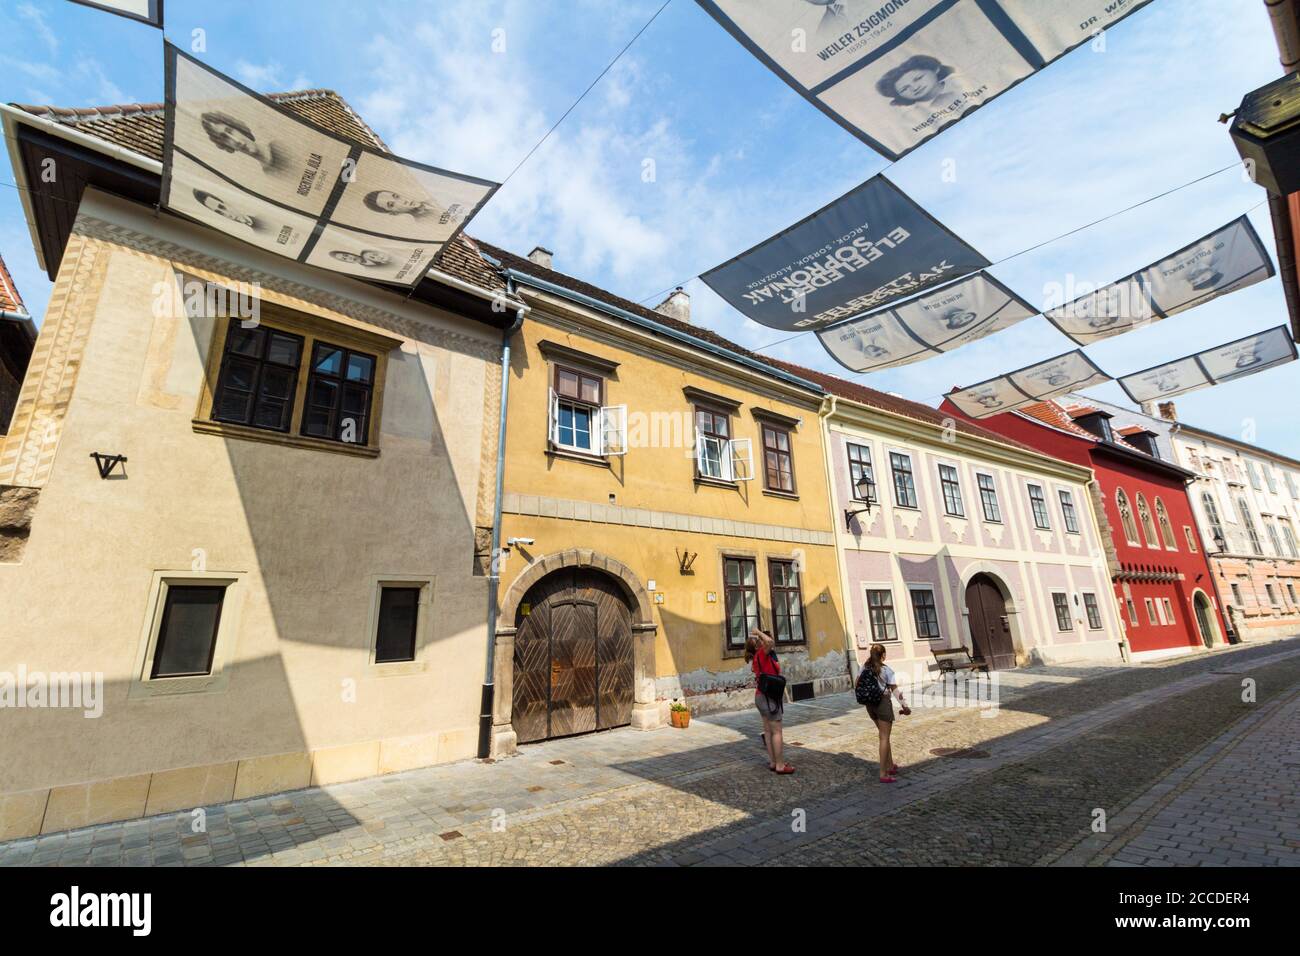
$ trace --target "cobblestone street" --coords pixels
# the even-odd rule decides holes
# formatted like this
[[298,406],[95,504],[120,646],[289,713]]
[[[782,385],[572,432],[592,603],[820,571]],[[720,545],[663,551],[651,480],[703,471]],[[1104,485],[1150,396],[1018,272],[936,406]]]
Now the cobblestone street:
[[[1300,640],[1288,639],[1133,667],[1049,667],[1002,673],[997,713],[972,707],[920,708],[897,724],[894,749],[904,771],[895,786],[877,782],[875,730],[847,694],[787,706],[786,742],[796,774],[782,778],[766,770],[752,712],[696,718],[687,730],[617,731],[523,747],[519,755],[493,764],[463,763],[205,808],[206,831],[194,833],[191,813],[107,825],[0,845],[0,865],[321,865],[743,865],[770,862],[797,865],[885,863],[979,865],[1296,865],[1300,860]],[[1255,702],[1243,702],[1243,680],[1254,681]],[[1105,831],[1093,831],[1103,813]]]

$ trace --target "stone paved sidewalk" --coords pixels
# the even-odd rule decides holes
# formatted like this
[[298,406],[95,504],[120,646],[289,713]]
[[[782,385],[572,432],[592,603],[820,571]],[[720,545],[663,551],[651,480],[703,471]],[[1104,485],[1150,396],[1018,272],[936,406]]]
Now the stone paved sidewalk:
[[1112,866],[1300,866],[1300,693],[1294,693],[1241,727],[1230,730],[1155,788],[1147,812],[1130,828],[1119,845],[1097,861]]
[[[899,725],[897,751],[906,768],[904,782],[892,790],[875,783],[875,733],[848,694],[788,706],[785,735],[799,773],[782,779],[765,770],[753,713],[715,715],[694,721],[688,730],[618,731],[533,745],[497,764],[469,762],[205,808],[206,829],[194,833],[191,814],[170,815],[0,844],[0,865],[155,865],[411,863],[634,863],[751,862],[746,852],[757,843],[770,855],[847,831],[864,819],[945,798],[1004,768],[1014,768],[1094,732],[1097,727],[1225,678],[1214,671],[1262,668],[1300,654],[1300,640],[1241,647],[1138,667],[1062,667],[1003,672],[999,714],[990,720],[971,707],[923,710]],[[989,757],[961,760],[933,758],[929,750],[941,747],[986,749]],[[807,830],[789,837],[791,807],[806,812]]]

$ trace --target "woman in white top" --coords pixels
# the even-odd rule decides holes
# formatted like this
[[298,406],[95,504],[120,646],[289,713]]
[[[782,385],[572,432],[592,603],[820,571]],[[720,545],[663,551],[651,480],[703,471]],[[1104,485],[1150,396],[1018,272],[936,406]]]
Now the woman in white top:
[[899,769],[893,758],[890,739],[893,723],[895,719],[892,700],[896,696],[900,705],[899,713],[905,716],[911,713],[898,687],[896,677],[892,669],[885,665],[886,647],[880,643],[873,643],[870,648],[869,655],[864,667],[872,673],[884,692],[878,704],[867,704],[867,710],[879,733],[880,779],[881,783],[894,783]]

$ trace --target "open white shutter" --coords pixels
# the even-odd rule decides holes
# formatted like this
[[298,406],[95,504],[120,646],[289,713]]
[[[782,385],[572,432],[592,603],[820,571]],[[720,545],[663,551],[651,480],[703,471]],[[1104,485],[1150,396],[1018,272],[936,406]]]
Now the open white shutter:
[[705,452],[705,440],[697,428],[694,432],[694,443],[697,471],[697,476],[708,476],[709,474]]
[[721,480],[728,481],[735,481],[730,441],[719,441],[718,444],[719,451],[720,475]]
[[548,438],[552,445],[559,445],[558,419],[558,398],[553,388],[548,390]]
[[748,481],[753,479],[752,439],[746,438],[740,438],[729,441],[724,450],[724,467],[731,472],[727,480],[738,481]]
[[600,454],[604,456],[620,456],[627,453],[627,405],[601,407],[599,411]]

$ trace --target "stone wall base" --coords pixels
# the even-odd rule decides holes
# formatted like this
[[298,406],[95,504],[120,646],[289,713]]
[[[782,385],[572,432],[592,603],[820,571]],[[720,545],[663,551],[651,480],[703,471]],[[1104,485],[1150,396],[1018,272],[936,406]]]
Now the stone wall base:
[[[687,695],[683,701],[690,709],[693,716],[750,709],[754,707],[754,687],[750,687]],[[847,673],[830,677],[816,678],[812,680],[814,699],[851,690],[851,681]],[[668,723],[667,715],[671,702],[663,699],[660,703],[664,724]],[[786,701],[790,702],[791,686],[787,685]]]
[[1052,645],[1032,648],[1029,653],[1027,662],[1030,666],[1043,665],[1056,665],[1074,663],[1123,663],[1119,642],[1115,641],[1096,641],[1080,644]]
[[37,790],[0,794],[0,841],[167,813],[179,813],[231,801],[338,783],[472,758],[477,744],[477,727],[445,732],[388,739],[301,752],[268,755],[210,765],[176,769]]

